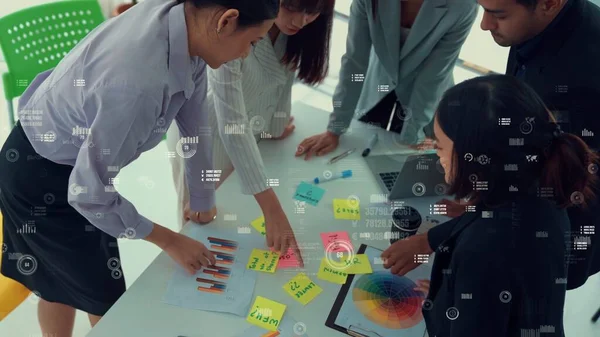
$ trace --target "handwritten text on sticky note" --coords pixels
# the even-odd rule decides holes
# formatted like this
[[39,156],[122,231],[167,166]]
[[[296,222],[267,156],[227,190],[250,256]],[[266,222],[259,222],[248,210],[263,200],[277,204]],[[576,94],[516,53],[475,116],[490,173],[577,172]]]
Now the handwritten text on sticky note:
[[[286,254],[280,254],[279,262],[278,263],[277,268],[280,269],[299,267],[301,265],[300,264],[293,250],[289,248]],[[274,248],[271,248],[271,251],[274,252]]]
[[354,220],[360,220],[360,206],[358,200],[342,199],[333,199],[333,210],[335,219]]
[[257,296],[255,301],[247,317],[247,321],[250,323],[271,331],[276,331],[280,323],[287,306],[260,296]]
[[283,287],[286,292],[291,296],[302,304],[305,305],[311,301],[322,292],[322,288],[315,284],[310,279],[305,273],[300,273],[293,278]]
[[274,273],[277,267],[280,255],[278,252],[273,252],[265,250],[253,249],[250,255],[249,260],[247,265],[247,269],[265,272]]
[[327,257],[324,257],[321,262],[317,276],[320,279],[330,282],[340,284],[345,284],[348,274],[341,269],[333,267],[327,260]]
[[352,244],[349,236],[346,231],[337,231],[339,232],[334,232],[320,233],[323,245],[327,253],[334,252],[347,252],[352,250]]
[[266,233],[265,220],[264,216],[262,216],[256,219],[251,222],[251,226],[257,230],[257,231],[263,235]]
[[368,256],[365,254],[357,254],[352,257],[348,257],[344,259],[344,263],[345,267],[344,267],[343,271],[348,274],[369,274],[373,272]]
[[306,202],[314,206],[316,206],[323,196],[325,192],[322,188],[305,182],[301,182],[297,188],[296,192],[294,196],[294,199]]

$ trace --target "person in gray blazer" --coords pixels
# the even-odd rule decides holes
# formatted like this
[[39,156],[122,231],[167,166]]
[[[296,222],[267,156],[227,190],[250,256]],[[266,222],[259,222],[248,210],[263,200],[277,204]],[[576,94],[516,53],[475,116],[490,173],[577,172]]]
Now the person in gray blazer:
[[[296,240],[288,220],[274,191],[267,183],[267,177],[257,141],[274,141],[286,138],[295,129],[291,115],[291,96],[293,81],[298,80],[309,85],[315,85],[323,81],[328,72],[329,47],[334,11],[334,0],[281,0],[278,17],[265,38],[254,41],[252,50],[242,58],[227,63],[218,68],[208,70],[208,118],[213,140],[212,153],[214,169],[222,172],[216,188],[235,170],[240,177],[242,193],[254,196],[264,215],[267,244],[287,252],[287,247],[297,248]],[[190,196],[186,181],[184,157],[180,155],[171,159],[174,180],[176,188],[181,227],[189,220],[189,206]],[[181,139],[177,127],[171,127],[166,135],[169,151],[182,152],[185,139]],[[297,258],[301,262],[300,252],[296,249]]]
[[296,156],[303,156],[307,159],[314,155],[324,155],[336,149],[341,135],[347,131],[353,118],[358,117],[360,121],[376,125],[399,134],[399,142],[409,145],[421,144],[431,133],[431,127],[435,106],[445,90],[454,85],[453,70],[461,48],[471,29],[477,14],[477,5],[476,1],[452,0],[388,0],[384,1],[370,0],[354,0],[351,7],[346,52],[342,59],[339,81],[333,97],[333,112],[326,132],[304,139],[297,149]]

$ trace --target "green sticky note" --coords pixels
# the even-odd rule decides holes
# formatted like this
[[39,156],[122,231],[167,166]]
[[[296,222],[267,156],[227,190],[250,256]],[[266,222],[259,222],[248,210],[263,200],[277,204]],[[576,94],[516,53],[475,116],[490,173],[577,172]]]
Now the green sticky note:
[[301,182],[297,189],[295,194],[294,199],[305,202],[313,206],[316,206],[323,196],[326,191],[319,187],[305,182]]

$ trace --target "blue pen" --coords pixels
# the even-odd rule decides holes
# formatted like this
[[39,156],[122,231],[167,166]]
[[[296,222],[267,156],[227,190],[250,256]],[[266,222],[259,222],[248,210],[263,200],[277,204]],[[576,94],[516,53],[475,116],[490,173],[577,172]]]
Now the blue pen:
[[344,178],[352,177],[352,170],[345,170],[338,174],[333,174],[329,177],[314,178],[313,182],[316,184],[337,179]]

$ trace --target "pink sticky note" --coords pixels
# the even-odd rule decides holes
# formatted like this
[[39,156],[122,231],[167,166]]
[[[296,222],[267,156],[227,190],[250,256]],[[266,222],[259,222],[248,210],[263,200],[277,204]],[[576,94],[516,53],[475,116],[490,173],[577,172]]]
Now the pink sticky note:
[[347,232],[343,231],[338,232],[334,232],[322,233],[320,234],[322,239],[323,245],[326,250],[329,248],[328,252],[325,253],[336,252],[348,252],[352,246],[351,240]]
[[[287,250],[289,251],[285,254],[281,254],[280,257],[277,267],[277,269],[293,268],[298,267],[299,267],[299,262],[294,252],[290,249]],[[274,251],[273,247],[270,251]]]

